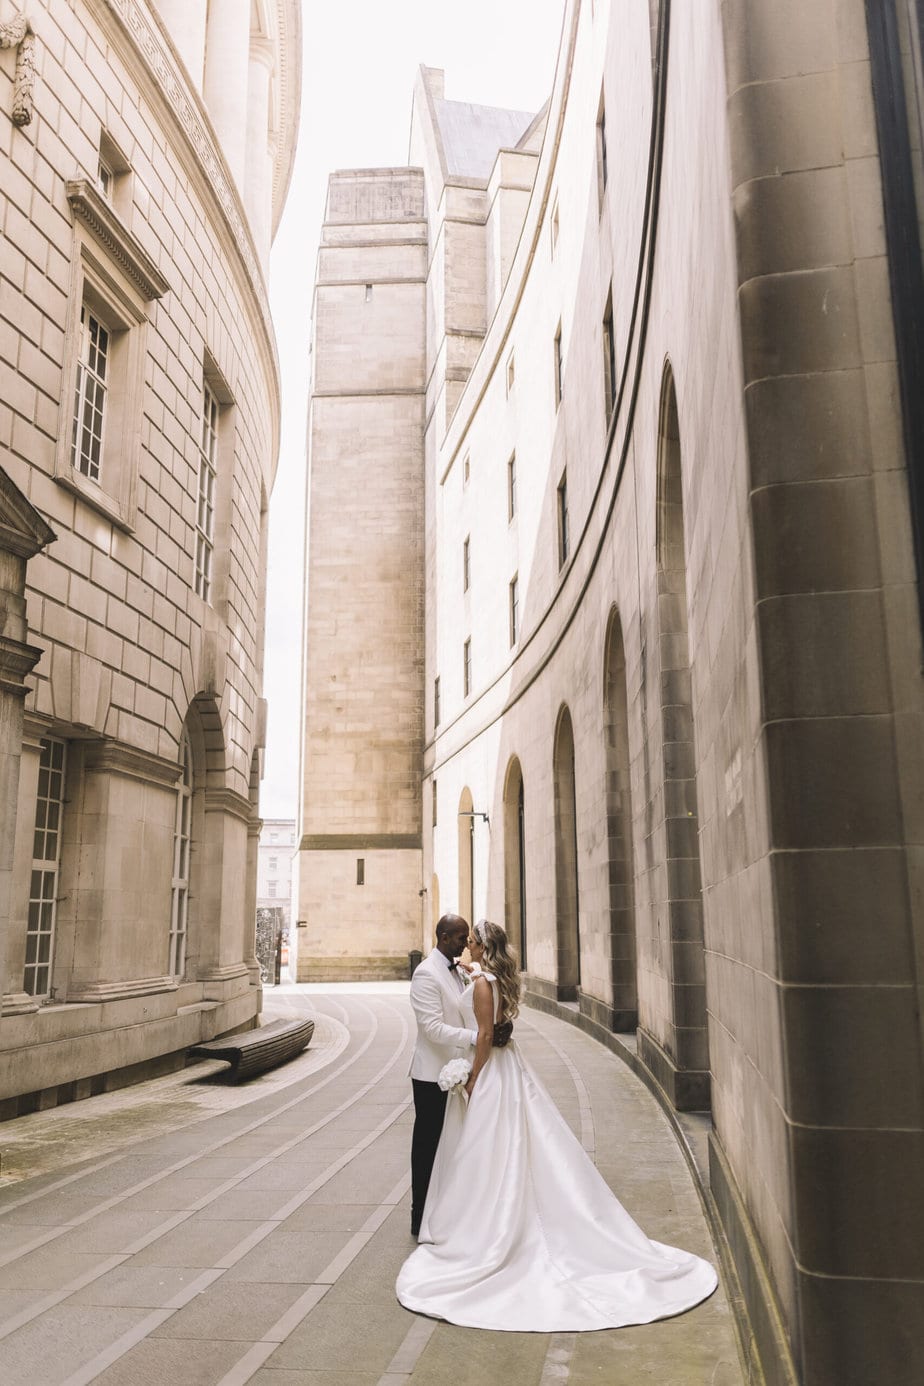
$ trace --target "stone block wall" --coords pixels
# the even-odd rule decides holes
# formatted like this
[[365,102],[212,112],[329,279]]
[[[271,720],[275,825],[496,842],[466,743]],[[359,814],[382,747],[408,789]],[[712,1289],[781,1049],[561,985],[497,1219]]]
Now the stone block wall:
[[[27,567],[28,638],[42,650],[26,702],[0,1026],[0,1094],[10,1115],[22,1093],[54,1102],[56,1089],[181,1051],[191,1040],[254,1022],[261,1003],[253,946],[257,813],[261,728],[267,507],[278,447],[278,374],[261,263],[251,224],[252,194],[195,82],[168,46],[166,10],[135,0],[106,6],[33,6],[36,66],[33,120],[19,127],[9,121],[13,52],[3,54],[0,75],[0,204],[3,286],[0,355],[0,452],[5,470],[57,536]],[[54,902],[49,899],[49,971],[39,990],[23,985],[35,944],[34,828],[47,744],[66,747]],[[108,327],[110,353],[99,477],[82,474],[71,455],[84,306]],[[196,590],[204,386],[217,402],[210,587]],[[297,62],[280,115],[287,128],[277,163],[284,182],[292,155],[289,103],[297,102]],[[176,856],[177,806],[187,788],[189,858]],[[293,8],[283,5],[270,50],[277,67]],[[268,227],[274,190],[269,176],[261,185]],[[249,10],[236,40],[246,54],[250,39]],[[129,1059],[123,1032],[134,1025]]]

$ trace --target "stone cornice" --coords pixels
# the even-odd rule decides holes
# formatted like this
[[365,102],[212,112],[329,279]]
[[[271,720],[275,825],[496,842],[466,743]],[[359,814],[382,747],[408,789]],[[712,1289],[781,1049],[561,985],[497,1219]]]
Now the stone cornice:
[[168,282],[136,237],[127,228],[95,185],[86,178],[67,180],[66,191],[68,201],[75,215],[84,221],[92,233],[130,278],[147,301],[160,298],[170,289]]
[[175,786],[182,770],[178,764],[133,747],[109,739],[87,742],[84,765],[87,770],[99,773],[110,773],[161,785],[170,788]]
[[275,236],[287,197],[293,169],[298,136],[302,74],[302,40],[301,7],[297,0],[277,0],[277,60],[281,118],[278,142],[273,165],[272,210],[272,234]]
[[178,989],[178,979],[169,975],[109,983],[94,983],[89,986],[68,991],[64,1004],[103,1003],[174,991]]
[[250,824],[252,817],[252,807],[248,799],[233,789],[223,786],[205,789],[204,796],[204,804],[205,812],[219,812],[228,813]]
[[23,681],[41,657],[44,651],[41,647],[31,646],[10,638],[0,635],[0,689],[15,696],[25,696],[30,690]]

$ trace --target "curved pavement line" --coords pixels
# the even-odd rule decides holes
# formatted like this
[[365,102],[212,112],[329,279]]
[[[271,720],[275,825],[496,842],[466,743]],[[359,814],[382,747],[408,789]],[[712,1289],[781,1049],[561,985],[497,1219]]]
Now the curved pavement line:
[[[249,1134],[277,1116],[313,1096],[329,1083],[343,1074],[362,1056],[375,1038],[378,1028],[377,1018],[373,1017],[373,1026],[369,1036],[360,1049],[334,1072],[312,1088],[237,1132],[221,1139],[123,1191],[104,1200],[77,1217],[54,1228],[6,1254],[0,1253],[0,1269],[97,1216],[192,1163],[213,1154],[227,1144]],[[108,1167],[135,1147],[129,1146],[116,1155],[81,1170],[68,1178],[16,1201],[0,1210],[0,1217],[15,1208],[42,1197],[52,1190]],[[320,1069],[298,1081],[307,1083]],[[0,1336],[2,1338],[4,1325],[0,1323]],[[213,1117],[227,1113],[211,1113]],[[190,1127],[200,1124],[194,1121]]]
[[[159,1137],[160,1133],[154,1137],[148,1132],[97,1161],[82,1164],[79,1169],[36,1190],[5,1202],[0,1207],[0,1220],[12,1211],[60,1190],[88,1175],[109,1167],[132,1152],[136,1147]],[[320,1061],[313,1065],[308,1073],[293,1075],[288,1082],[279,1084],[279,1090],[300,1083],[305,1083],[337,1061],[349,1043],[349,1033],[339,1020],[320,1012],[324,1019],[336,1027],[336,1042],[324,1051],[318,1051],[315,1057]],[[229,1091],[241,1092],[242,1101],[222,1109],[203,1109],[200,1115],[185,1123],[182,1129],[190,1128],[214,1117],[241,1110],[254,1102],[274,1096],[274,1090],[255,1088],[247,1094],[229,1087]],[[0,1198],[5,1189],[0,1185]],[[303,1011],[298,1013],[302,1018],[307,1014]],[[207,1066],[214,1061],[202,1061]]]
[[[164,1308],[156,1310],[62,1382],[60,1386],[87,1386],[105,1370],[145,1339],[153,1331],[230,1269],[360,1153],[371,1146],[412,1104],[408,1098],[389,1113],[377,1127],[338,1159],[270,1219],[225,1254],[217,1266],[208,1270],[180,1291]],[[304,1293],[220,1381],[216,1386],[234,1386],[248,1381],[272,1353],[307,1316],[344,1272],[405,1195],[410,1186],[410,1176],[408,1172]],[[363,1091],[380,1081],[381,1072]]]
[[592,1106],[589,1092],[579,1071],[570,1057],[556,1041],[530,1019],[526,1019],[526,1025],[556,1053],[568,1071],[575,1086],[579,1106],[581,1135],[581,1143],[586,1152],[595,1164],[595,1129]]
[[[0,1341],[46,1311],[126,1261],[260,1169],[313,1135],[336,1119],[367,1094],[396,1063],[405,1049],[409,1027],[406,1017],[401,1016],[401,1041],[382,1068],[347,1101],[327,1116],[279,1147],[271,1154],[263,1156],[195,1201],[190,1208],[179,1211],[129,1246],[125,1251],[114,1255],[58,1290],[51,1292],[34,1305],[0,1324]],[[96,1216],[173,1173],[271,1120],[305,1100],[342,1073],[360,1058],[370,1046],[378,1031],[378,1016],[371,1014],[374,1022],[368,1038],[350,1061],[306,1094],[283,1105],[243,1130],[143,1181],[60,1228],[53,1229],[53,1236],[43,1238],[37,1245],[43,1245]],[[290,1199],[278,1212],[275,1219],[267,1223],[265,1236],[300,1203]],[[202,1277],[194,1282],[196,1294],[229,1267],[206,1272],[205,1283]],[[390,1115],[382,1129],[391,1124],[409,1105],[409,1098]],[[34,1244],[17,1249],[15,1254],[5,1259],[8,1263],[38,1247]],[[346,1161],[342,1160],[318,1178],[325,1183]],[[250,1233],[243,1254],[261,1238]],[[366,1145],[358,1143],[350,1154],[350,1159]],[[313,1192],[320,1184],[313,1180],[309,1188]],[[366,1144],[381,1133],[378,1128]],[[184,1289],[182,1302],[177,1309],[187,1302]]]

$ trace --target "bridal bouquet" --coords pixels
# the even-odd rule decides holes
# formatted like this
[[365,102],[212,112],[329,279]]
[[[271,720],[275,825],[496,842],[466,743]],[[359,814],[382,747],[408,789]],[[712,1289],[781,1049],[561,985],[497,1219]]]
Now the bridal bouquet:
[[461,1058],[456,1058],[444,1065],[438,1077],[438,1086],[444,1091],[451,1093],[455,1091],[462,1093],[470,1074],[472,1065],[469,1061]]

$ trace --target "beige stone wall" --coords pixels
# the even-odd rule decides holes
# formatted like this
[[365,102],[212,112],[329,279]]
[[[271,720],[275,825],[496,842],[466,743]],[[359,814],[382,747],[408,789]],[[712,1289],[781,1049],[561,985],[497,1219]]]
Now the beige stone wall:
[[[918,1381],[924,1366],[918,1311],[924,1279],[920,1158],[922,1148],[920,990],[921,649],[895,341],[867,21],[878,9],[853,0],[814,4],[590,5],[571,0],[541,149],[532,130],[514,153],[499,135],[493,170],[484,163],[484,128],[508,129],[506,113],[480,112],[461,158],[462,115],[444,103],[442,73],[422,69],[414,97],[410,157],[423,168],[427,218],[424,552],[423,948],[446,908],[502,919],[523,950],[528,991],[541,1003],[574,1002],[586,1029],[630,1031],[622,1046],[670,1108],[711,1113],[709,1196],[752,1316],[744,1347],[762,1359],[767,1379],[817,1386]],[[311,897],[317,916],[355,892],[344,869]],[[518,579],[518,633],[511,641],[510,584]],[[510,458],[516,457],[516,508],[510,515]],[[606,180],[602,180],[600,112],[605,110]],[[561,399],[556,389],[555,338],[561,336]],[[523,863],[519,859],[519,783],[523,786]],[[322,646],[338,637],[332,606]],[[610,323],[616,388],[608,389]],[[335,818],[346,843],[351,814]]]
[[[9,475],[55,531],[56,539],[27,565],[28,639],[43,650],[28,694],[4,983],[6,1013],[0,1023],[0,1097],[39,1091],[53,1103],[56,1087],[176,1051],[197,1038],[253,1022],[261,1003],[253,950],[257,791],[265,710],[261,698],[267,506],[278,448],[278,377],[263,276],[268,245],[254,240],[255,197],[265,203],[264,230],[272,221],[273,177],[287,184],[299,67],[281,53],[299,26],[294,6],[280,6],[267,41],[287,97],[262,123],[286,128],[277,167],[246,179],[209,97],[168,47],[171,7],[124,0],[110,6],[33,6],[37,73],[33,122],[16,128],[9,119],[14,53],[4,53],[0,89],[3,308],[0,446]],[[22,991],[40,747],[49,736],[67,744],[57,912],[50,991],[38,997]],[[113,329],[102,461],[99,481],[76,475],[70,452],[82,300]],[[185,965],[171,970],[168,953],[180,745],[185,727],[191,742],[192,779],[188,938]],[[194,591],[203,380],[219,404],[211,589],[206,600]],[[238,32],[226,8],[221,21],[244,57],[240,103],[248,120],[249,4]],[[108,189],[97,183],[101,156],[112,173]]]
[[[420,914],[420,732],[422,716],[422,580],[421,483],[424,370],[424,310],[425,232],[419,171],[386,170],[332,175],[319,260],[314,319],[305,654],[305,703],[298,881],[298,977],[316,979],[351,975],[349,957],[373,958],[373,975],[406,975],[407,953],[417,942]],[[365,879],[357,881],[359,858],[364,861]]]

